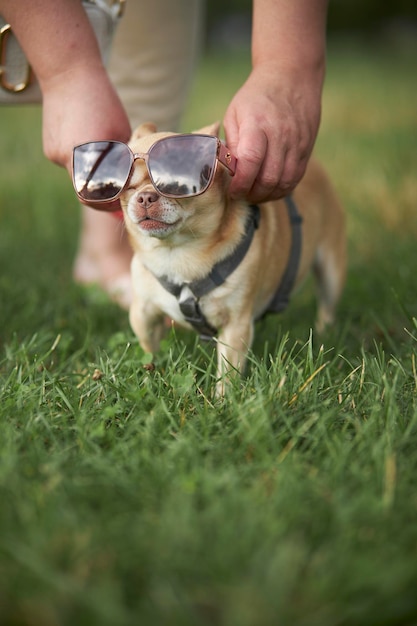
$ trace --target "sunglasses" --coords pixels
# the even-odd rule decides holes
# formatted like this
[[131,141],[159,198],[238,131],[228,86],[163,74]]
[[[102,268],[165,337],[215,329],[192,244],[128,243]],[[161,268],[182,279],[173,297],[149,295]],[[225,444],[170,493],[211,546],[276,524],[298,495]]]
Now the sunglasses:
[[133,153],[127,144],[117,141],[99,141],[84,143],[73,148],[73,185],[79,199],[84,203],[108,210],[116,210],[120,208],[117,200],[126,187],[131,176],[134,163],[138,158],[144,160],[152,185],[161,196],[172,198],[186,198],[200,195],[208,189],[214,177],[218,161],[227,168],[230,174],[234,175],[236,167],[236,159],[222,142],[217,137],[200,134],[181,134],[163,138],[155,142],[146,153]]

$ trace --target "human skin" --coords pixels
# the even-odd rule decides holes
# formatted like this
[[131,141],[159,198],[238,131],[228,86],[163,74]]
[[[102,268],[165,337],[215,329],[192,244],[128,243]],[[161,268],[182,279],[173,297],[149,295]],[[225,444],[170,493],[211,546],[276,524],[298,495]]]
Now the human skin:
[[[244,197],[252,202],[281,197],[293,189],[302,176],[315,141],[320,121],[321,94],[325,70],[325,31],[328,0],[253,0],[252,69],[247,80],[231,100],[223,119],[227,143],[238,159],[237,171],[229,189],[232,197]],[[76,143],[107,138],[127,141],[130,135],[130,126],[125,112],[104,68],[92,30],[80,3],[68,0],[0,0],[0,10],[10,22],[36,73],[43,93],[43,138],[44,152],[49,159],[70,170],[72,148]]]
[[[253,0],[252,69],[246,81],[231,100],[224,117],[224,127],[228,146],[238,159],[238,166],[229,191],[233,198],[244,198],[255,203],[268,199],[276,199],[290,192],[302,177],[316,138],[320,120],[321,95],[325,69],[325,31],[328,0]],[[74,0],[0,0],[0,12],[10,23],[38,79],[43,94],[43,149],[47,158],[71,172],[72,149],[75,145],[89,141],[111,139],[127,142],[131,134],[129,119],[103,65],[98,46],[82,4]],[[129,305],[130,265],[131,251],[125,234],[114,216],[83,207],[80,241],[74,265],[74,279],[81,283],[98,283],[126,309]]]
[[295,187],[303,175],[318,132],[321,112],[321,95],[325,72],[327,0],[253,0],[252,70],[247,80],[234,97],[229,105],[224,118],[224,124],[228,146],[238,159],[238,168],[230,187],[231,197],[244,197],[255,203],[284,196]]
[[71,170],[72,147],[79,143],[99,139],[118,139],[127,142],[131,131],[128,118],[103,65],[95,36],[81,3],[70,0],[1,0],[0,11],[11,25],[37,77],[43,95],[43,148],[48,159]]

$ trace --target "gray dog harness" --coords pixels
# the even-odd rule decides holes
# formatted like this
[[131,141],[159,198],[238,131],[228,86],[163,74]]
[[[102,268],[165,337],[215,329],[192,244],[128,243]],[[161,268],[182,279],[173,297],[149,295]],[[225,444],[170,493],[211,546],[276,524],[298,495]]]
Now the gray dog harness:
[[[155,276],[160,283],[166,290],[177,298],[180,309],[186,321],[191,324],[200,335],[202,339],[208,340],[216,336],[218,330],[209,323],[201,310],[199,302],[200,298],[209,293],[224,282],[241,263],[249,249],[255,232],[259,225],[260,217],[260,208],[256,205],[251,205],[246,224],[244,235],[232,254],[216,264],[205,278],[187,283],[179,284],[173,282],[165,276]],[[262,319],[268,313],[280,313],[287,307],[298,269],[301,251],[302,239],[302,218],[298,211],[295,203],[291,197],[286,197],[285,199],[292,232],[292,243],[287,265],[280,284],[272,299],[261,316]]]

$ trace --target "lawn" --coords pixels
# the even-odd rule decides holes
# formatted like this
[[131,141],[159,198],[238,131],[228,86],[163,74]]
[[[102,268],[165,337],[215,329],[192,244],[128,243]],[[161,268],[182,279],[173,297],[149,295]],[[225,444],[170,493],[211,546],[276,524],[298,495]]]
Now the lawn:
[[[320,339],[311,330],[314,318],[314,286],[309,282],[283,315],[259,324],[246,378],[235,381],[226,401],[214,399],[215,361],[211,346],[180,330],[170,332],[152,370],[136,342],[125,314],[94,289],[84,290],[71,282],[71,269],[79,228],[78,207],[66,174],[45,160],[41,150],[40,112],[36,107],[0,109],[0,382],[0,625],[15,626],[408,626],[417,625],[417,274],[415,270],[417,239],[417,50],[331,43],[323,104],[323,120],[316,151],[331,175],[348,214],[349,274],[336,325]],[[221,118],[229,99],[248,73],[248,57],[240,54],[204,57],[182,126],[188,131]]]

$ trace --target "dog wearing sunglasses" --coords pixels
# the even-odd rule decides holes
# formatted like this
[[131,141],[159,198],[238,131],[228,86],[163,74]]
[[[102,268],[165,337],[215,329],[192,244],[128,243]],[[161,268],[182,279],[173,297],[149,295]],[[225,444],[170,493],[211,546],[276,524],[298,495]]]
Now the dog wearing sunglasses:
[[[247,353],[253,341],[255,321],[271,309],[276,311],[284,308],[291,291],[296,289],[310,271],[314,272],[317,281],[318,307],[316,327],[319,332],[333,321],[336,306],[342,291],[345,276],[346,252],[344,212],[325,172],[315,160],[311,159],[304,177],[290,199],[265,202],[256,207],[240,200],[231,200],[228,195],[230,172],[218,160],[210,165],[211,173],[202,162],[199,180],[196,173],[193,188],[205,190],[189,197],[168,197],[157,191],[158,179],[152,181],[144,159],[134,161],[130,178],[120,197],[126,225],[134,252],[132,263],[133,299],[130,310],[130,323],[143,349],[154,355],[167,328],[166,315],[178,324],[216,338],[218,367],[217,396],[225,394],[229,377],[237,372],[243,372]],[[154,143],[173,133],[158,133],[152,124],[144,124],[133,133],[129,146],[134,154],[147,154]],[[219,124],[198,131],[199,135],[218,136]],[[207,188],[202,180],[212,174]],[[170,180],[171,190],[176,194],[174,181]],[[183,181],[177,180],[178,190]]]

